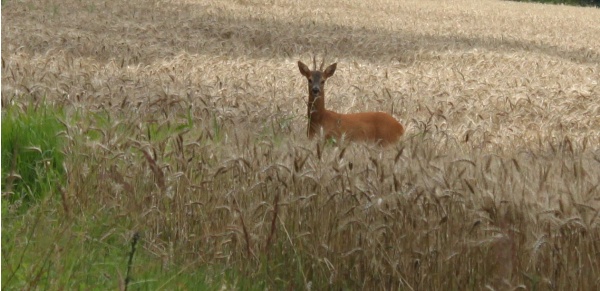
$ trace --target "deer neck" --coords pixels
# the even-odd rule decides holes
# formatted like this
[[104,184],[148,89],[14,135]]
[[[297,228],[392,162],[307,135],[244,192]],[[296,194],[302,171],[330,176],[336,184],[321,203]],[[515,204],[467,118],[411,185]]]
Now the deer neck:
[[313,136],[316,132],[318,127],[321,123],[326,111],[325,106],[324,93],[322,90],[319,95],[314,95],[311,93],[309,93],[309,99],[307,111],[308,111],[308,135],[309,137]]

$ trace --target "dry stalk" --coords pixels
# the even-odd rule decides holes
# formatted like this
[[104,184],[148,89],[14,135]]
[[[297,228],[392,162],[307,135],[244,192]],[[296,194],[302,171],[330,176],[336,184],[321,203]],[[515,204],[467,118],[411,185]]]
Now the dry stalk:
[[265,250],[268,255],[272,244],[272,240],[275,235],[277,218],[279,209],[279,201],[280,193],[278,192],[275,197],[274,199],[273,206],[273,217],[271,221],[271,225],[269,235],[266,242],[265,246]]

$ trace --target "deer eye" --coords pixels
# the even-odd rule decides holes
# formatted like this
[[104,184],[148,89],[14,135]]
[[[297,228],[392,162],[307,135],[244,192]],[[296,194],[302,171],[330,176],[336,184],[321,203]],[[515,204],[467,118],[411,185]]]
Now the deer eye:
[[314,81],[312,79],[308,79],[308,82],[311,83]]

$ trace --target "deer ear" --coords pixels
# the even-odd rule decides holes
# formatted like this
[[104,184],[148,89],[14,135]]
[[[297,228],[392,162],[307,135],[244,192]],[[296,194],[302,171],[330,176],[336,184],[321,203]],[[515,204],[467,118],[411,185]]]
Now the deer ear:
[[337,65],[337,63],[334,63],[326,68],[323,74],[324,78],[328,78],[332,76],[334,73],[336,69]]
[[311,73],[310,69],[303,63],[300,61],[298,61],[298,66],[301,74],[306,77],[309,78]]

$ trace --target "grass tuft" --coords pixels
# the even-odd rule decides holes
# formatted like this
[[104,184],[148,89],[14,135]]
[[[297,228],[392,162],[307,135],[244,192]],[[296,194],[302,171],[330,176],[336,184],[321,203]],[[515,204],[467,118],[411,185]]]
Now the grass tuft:
[[7,201],[12,204],[19,204],[28,205],[35,202],[39,202],[45,195],[54,194],[65,181],[65,172],[63,163],[65,159],[63,149],[65,128],[59,119],[64,117],[62,112],[51,107],[41,106],[28,106],[24,107],[10,106],[3,109],[2,116],[2,183],[3,201]]

